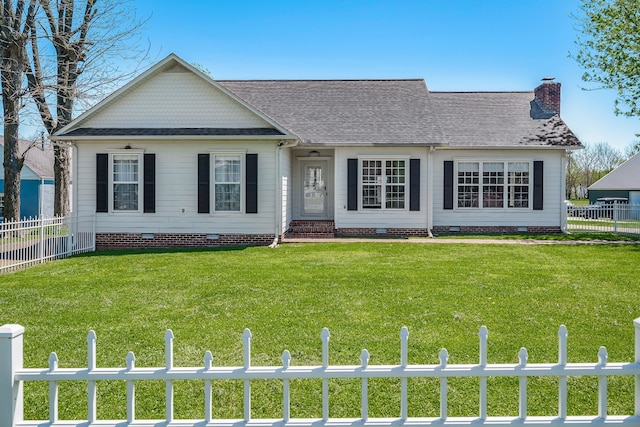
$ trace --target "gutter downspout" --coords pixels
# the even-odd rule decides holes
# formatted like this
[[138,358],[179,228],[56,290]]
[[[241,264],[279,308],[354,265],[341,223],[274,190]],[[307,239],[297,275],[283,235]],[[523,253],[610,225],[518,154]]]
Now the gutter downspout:
[[433,226],[433,153],[435,150],[435,146],[430,146],[427,153],[427,195],[426,199],[427,207],[427,229],[429,238],[433,238],[432,230]]
[[[569,154],[567,150],[565,150],[561,157],[561,195],[563,201],[566,196],[566,180],[567,162],[567,158]],[[561,229],[564,234],[569,234],[568,224],[567,205],[565,202],[560,203],[562,207],[560,213]]]
[[78,188],[77,184],[78,164],[78,147],[75,142],[69,141],[69,145],[71,148],[72,163],[71,180],[71,189],[72,193],[70,210],[71,214],[77,216],[78,214],[77,210],[78,204]]

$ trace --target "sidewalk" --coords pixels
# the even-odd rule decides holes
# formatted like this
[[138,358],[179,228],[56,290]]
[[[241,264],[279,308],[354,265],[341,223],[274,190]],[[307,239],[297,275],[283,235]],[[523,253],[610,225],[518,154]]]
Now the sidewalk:
[[281,240],[280,244],[298,243],[352,243],[356,242],[377,243],[410,243],[433,244],[502,244],[539,245],[603,245],[626,244],[640,244],[640,241],[619,241],[597,240],[548,240],[524,239],[514,239],[476,238],[440,238],[436,237],[432,238],[364,238],[285,238]]

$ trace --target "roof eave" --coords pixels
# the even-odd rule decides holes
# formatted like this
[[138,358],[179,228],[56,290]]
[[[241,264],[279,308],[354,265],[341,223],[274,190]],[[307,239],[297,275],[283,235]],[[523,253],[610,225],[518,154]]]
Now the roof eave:
[[286,134],[284,135],[197,135],[116,135],[82,136],[80,135],[76,136],[54,135],[49,138],[53,141],[81,141],[130,140],[174,140],[178,139],[199,140],[277,140],[296,141],[296,145],[300,139],[294,135]]
[[480,149],[503,150],[528,150],[533,149],[556,150],[568,150],[581,149],[585,147],[580,146],[549,145],[522,145],[496,146],[484,145],[464,146],[460,146],[450,145],[443,148],[458,150],[476,150]]

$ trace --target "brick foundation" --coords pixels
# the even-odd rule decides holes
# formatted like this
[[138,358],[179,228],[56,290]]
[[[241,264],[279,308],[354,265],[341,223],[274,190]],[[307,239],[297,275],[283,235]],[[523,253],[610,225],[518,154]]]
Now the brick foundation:
[[432,231],[434,235],[470,234],[520,234],[524,233],[533,234],[557,234],[562,233],[561,227],[547,226],[525,226],[526,230],[523,230],[523,226],[465,226],[455,227],[459,230],[452,230],[450,226],[435,226]]
[[213,234],[183,234],[151,233],[96,233],[96,250],[131,249],[172,248],[199,248],[225,246],[266,246],[273,242],[273,235]]
[[335,232],[337,236],[345,237],[346,236],[379,236],[402,237],[429,237],[428,229],[424,228],[388,228],[384,229],[376,228],[338,228]]

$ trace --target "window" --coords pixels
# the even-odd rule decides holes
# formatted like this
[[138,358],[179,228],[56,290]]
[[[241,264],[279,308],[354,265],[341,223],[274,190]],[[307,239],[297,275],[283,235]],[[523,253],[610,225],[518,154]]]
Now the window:
[[361,165],[361,181],[362,209],[405,209],[406,193],[406,160],[362,160]]
[[467,162],[463,163],[458,163],[458,207],[478,207],[479,197],[479,164]]
[[3,217],[4,215],[4,193],[0,193],[0,217]]
[[197,159],[197,213],[237,213],[241,212],[249,214],[258,213],[258,154],[252,153],[199,153]]
[[140,172],[140,155],[136,154],[112,154],[112,172],[113,206],[113,211],[138,211],[140,204]]
[[457,208],[530,208],[530,162],[503,162],[493,161],[491,162],[457,162]]
[[239,212],[241,209],[241,155],[225,155],[223,156],[214,156],[214,211],[222,211]]
[[508,163],[508,206],[514,208],[529,208],[529,163],[525,162],[519,162],[517,163]]

